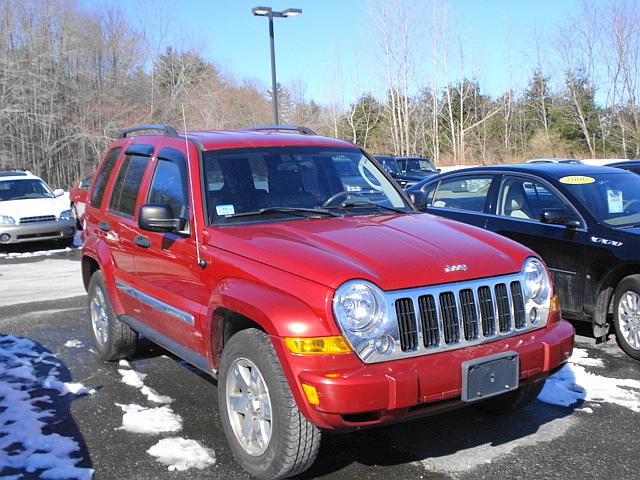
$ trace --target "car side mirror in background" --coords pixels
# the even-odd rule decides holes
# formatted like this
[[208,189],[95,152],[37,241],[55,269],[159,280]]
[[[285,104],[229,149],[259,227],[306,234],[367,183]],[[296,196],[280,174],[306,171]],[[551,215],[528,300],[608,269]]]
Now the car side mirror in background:
[[409,193],[410,200],[415,207],[417,209],[421,211],[425,211],[427,207],[427,198],[423,191],[419,191]]
[[63,189],[55,189],[53,192],[54,197],[59,197],[63,195],[65,193]]
[[563,208],[550,208],[542,211],[540,215],[540,222],[548,224],[564,225],[568,227],[575,228],[579,227],[580,223],[576,220],[569,219],[568,211]]
[[182,220],[178,218],[174,218],[174,215],[171,206],[167,204],[145,204],[140,207],[138,217],[138,226],[143,230],[154,232],[167,233],[175,233],[179,231],[181,226]]

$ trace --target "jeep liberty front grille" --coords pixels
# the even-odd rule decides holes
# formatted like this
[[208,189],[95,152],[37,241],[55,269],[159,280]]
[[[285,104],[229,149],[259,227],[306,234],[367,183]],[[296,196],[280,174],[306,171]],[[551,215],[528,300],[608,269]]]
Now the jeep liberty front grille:
[[524,300],[520,281],[502,277],[451,284],[404,291],[412,295],[399,297],[394,300],[401,352],[419,352],[426,353],[452,348],[459,348],[469,344],[475,344],[504,337],[527,330]]

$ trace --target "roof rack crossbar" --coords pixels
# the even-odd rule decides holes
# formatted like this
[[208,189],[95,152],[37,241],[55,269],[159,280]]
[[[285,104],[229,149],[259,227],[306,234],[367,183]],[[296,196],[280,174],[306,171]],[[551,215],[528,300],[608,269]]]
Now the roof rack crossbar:
[[129,134],[140,131],[151,130],[160,130],[166,136],[175,137],[179,136],[176,130],[172,127],[168,125],[164,124],[144,124],[122,130],[117,136],[117,138],[126,138]]
[[284,126],[279,125],[275,126],[259,126],[246,129],[249,131],[276,131],[291,132],[295,132],[306,135],[318,135],[315,131],[307,127],[301,126]]

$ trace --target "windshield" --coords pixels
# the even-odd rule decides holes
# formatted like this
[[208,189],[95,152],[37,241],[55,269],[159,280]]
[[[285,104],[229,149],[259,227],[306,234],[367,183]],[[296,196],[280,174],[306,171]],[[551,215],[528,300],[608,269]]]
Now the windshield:
[[573,193],[587,210],[601,223],[614,227],[622,228],[640,225],[640,176],[626,172],[606,173],[584,176],[569,176],[560,178],[560,182],[566,185],[567,189]]
[[203,157],[207,205],[211,224],[232,224],[247,222],[298,219],[302,216],[381,214],[394,210],[409,212],[413,209],[406,203],[396,189],[366,156],[359,150],[347,148],[303,147],[264,147],[204,152]]
[[423,176],[427,176],[437,172],[436,168],[433,165],[428,159],[424,158],[400,158],[396,160],[399,167],[404,173],[412,175]]
[[0,201],[7,201],[24,199],[43,198],[53,198],[54,196],[52,192],[46,184],[42,180],[36,179],[6,180],[0,181]]

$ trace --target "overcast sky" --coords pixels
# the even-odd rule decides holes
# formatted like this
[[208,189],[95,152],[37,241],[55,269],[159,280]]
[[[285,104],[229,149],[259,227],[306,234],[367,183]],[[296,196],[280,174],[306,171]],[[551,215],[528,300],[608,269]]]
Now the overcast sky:
[[[372,68],[371,46],[375,41],[368,30],[372,8],[377,2],[373,0],[181,0],[80,0],[87,6],[115,5],[120,7],[133,25],[138,27],[143,20],[148,29],[156,34],[156,43],[184,48],[194,47],[207,59],[220,65],[224,71],[239,79],[247,78],[258,82],[266,88],[270,85],[270,68],[267,18],[252,16],[251,7],[265,5],[280,10],[290,7],[302,8],[304,14],[292,18],[275,20],[276,54],[278,81],[286,86],[294,82],[304,84],[307,98],[327,104],[336,90],[336,72],[341,71],[342,82],[340,86],[348,102],[358,93],[369,91],[379,95],[383,91],[381,82]],[[536,61],[535,36],[547,47],[554,33],[572,10],[578,8],[581,0],[449,0],[451,38],[462,45],[468,70],[479,79],[482,87],[493,95],[501,94],[511,84],[517,89],[524,87]]]

